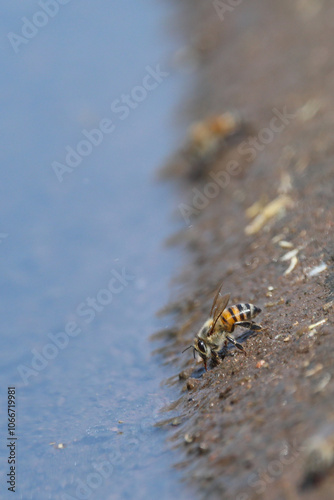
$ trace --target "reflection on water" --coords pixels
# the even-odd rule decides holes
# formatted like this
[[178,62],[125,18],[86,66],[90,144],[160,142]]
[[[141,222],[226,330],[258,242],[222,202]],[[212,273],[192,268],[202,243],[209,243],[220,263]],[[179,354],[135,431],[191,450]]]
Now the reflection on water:
[[[177,138],[171,127],[171,113],[177,101],[180,82],[166,64],[175,47],[163,31],[171,12],[170,7],[159,2],[88,2],[48,3],[58,12],[42,17],[40,3],[14,1],[7,5],[1,23],[3,44],[0,48],[6,69],[0,88],[3,100],[1,125],[3,178],[0,200],[2,210],[0,250],[3,297],[0,305],[2,322],[1,384],[4,389],[11,384],[17,387],[17,497],[26,500],[78,498],[129,499],[188,497],[172,465],[173,457],[164,445],[164,433],[152,425],[159,418],[159,410],[173,395],[158,384],[169,373],[152,358],[148,336],[161,326],[153,315],[167,300],[169,277],[175,268],[175,254],[161,251],[161,243],[172,229],[167,225],[174,204],[169,187],[152,185],[153,171],[174,146]],[[21,43],[7,33],[27,34],[23,18],[43,25]],[[1,464],[6,464],[6,451],[3,445],[0,451]],[[7,490],[3,479],[1,498],[7,498]],[[6,437],[5,416],[0,420]]]

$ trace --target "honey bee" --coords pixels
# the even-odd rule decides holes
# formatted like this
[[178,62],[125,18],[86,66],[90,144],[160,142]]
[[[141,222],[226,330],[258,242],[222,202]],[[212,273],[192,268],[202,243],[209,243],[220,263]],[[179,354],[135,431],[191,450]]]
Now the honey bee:
[[220,115],[212,116],[205,120],[192,124],[189,131],[188,146],[185,151],[186,156],[190,164],[189,177],[195,179],[206,173],[207,166],[215,160],[226,145],[226,139],[236,133],[241,126],[240,120],[231,113],[227,112]]
[[192,347],[193,347],[194,357],[196,351],[203,360],[206,371],[207,369],[207,361],[210,357],[214,361],[218,361],[220,351],[227,348],[229,341],[246,354],[246,352],[241,344],[237,342],[232,334],[236,326],[239,326],[253,330],[262,330],[261,326],[256,324],[252,321],[262,310],[256,306],[248,303],[241,303],[227,307],[231,294],[221,295],[222,284],[215,295],[210,313],[210,317],[203,325],[194,339],[193,344],[186,348],[183,352]]
[[237,114],[230,112],[226,112],[221,114],[209,116],[203,120],[194,122],[189,127],[185,144],[171,160],[161,171],[159,175],[162,178],[169,178],[173,176],[181,176],[193,180],[197,180],[207,175],[209,166],[212,167],[212,163],[215,162],[223,151],[228,149],[230,140],[240,138],[245,135],[249,135],[248,127]]

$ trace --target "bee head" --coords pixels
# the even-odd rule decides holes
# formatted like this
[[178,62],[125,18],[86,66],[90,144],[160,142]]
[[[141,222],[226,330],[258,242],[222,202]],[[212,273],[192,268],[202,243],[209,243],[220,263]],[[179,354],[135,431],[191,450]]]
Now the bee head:
[[182,353],[186,351],[191,348],[193,348],[193,353],[195,358],[195,352],[198,352],[199,354],[203,359],[208,357],[209,355],[209,350],[207,345],[203,339],[196,337],[194,340],[194,344],[189,346],[185,349],[182,352]]
[[193,344],[194,351],[197,351],[202,358],[205,359],[210,355],[209,349],[206,343],[203,339],[196,337],[194,341],[194,346]]
[[195,352],[199,352],[198,353],[204,362],[205,370],[207,370],[207,360],[210,355],[210,349],[208,345],[206,344],[204,340],[198,337],[195,337],[194,342],[194,344],[187,347],[183,352],[187,351],[188,349],[193,348],[193,354],[195,359]]

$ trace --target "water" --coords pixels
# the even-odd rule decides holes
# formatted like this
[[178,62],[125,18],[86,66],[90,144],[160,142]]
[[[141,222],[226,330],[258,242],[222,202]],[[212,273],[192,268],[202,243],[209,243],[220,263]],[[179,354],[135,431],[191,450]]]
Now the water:
[[[165,435],[152,424],[160,418],[159,409],[174,396],[160,386],[160,381],[171,373],[152,357],[148,336],[163,325],[153,315],[168,299],[168,284],[178,262],[176,253],[162,251],[161,243],[172,230],[170,215],[176,203],[168,187],[152,183],[153,172],[174,147],[178,139],[170,117],[180,96],[181,79],[167,67],[177,43],[169,38],[166,25],[174,11],[167,3],[149,0],[139,2],[71,1],[65,4],[49,1],[43,12],[38,2],[14,0],[3,6],[1,23],[2,43],[1,115],[2,159],[0,246],[2,299],[0,304],[2,329],[0,357],[1,403],[1,498],[13,498],[6,485],[7,463],[7,417],[5,413],[8,386],[16,386],[17,435],[16,452],[16,497],[24,500],[84,498],[112,499],[191,498],[171,465],[175,458],[164,443]],[[120,103],[132,93],[131,101]]]

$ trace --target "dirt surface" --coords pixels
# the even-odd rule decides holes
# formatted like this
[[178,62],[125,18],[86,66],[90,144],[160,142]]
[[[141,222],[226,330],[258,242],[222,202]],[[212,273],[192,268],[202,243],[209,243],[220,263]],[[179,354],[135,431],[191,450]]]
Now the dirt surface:
[[[175,326],[154,336],[166,342],[158,354],[176,367],[176,376],[167,383],[180,385],[180,399],[171,406],[180,416],[167,425],[172,445],[179,450],[184,477],[206,498],[253,500],[334,499],[334,334],[333,330],[334,268],[333,218],[334,212],[334,151],[332,135],[334,120],[333,86],[334,82],[333,2],[317,0],[258,0],[234,2],[225,0],[219,17],[212,2],[183,2],[184,15],[179,25],[187,37],[188,45],[182,54],[182,63],[195,68],[193,96],[188,103],[191,120],[202,120],[202,130],[210,129],[200,144],[192,129],[190,142],[171,161],[163,172],[172,176],[180,192],[180,205],[176,211],[185,227],[168,242],[183,247],[188,265],[174,281],[175,300],[163,311]],[[250,302],[262,308],[258,320],[264,328],[262,332],[235,331],[247,352],[246,357],[232,346],[220,365],[207,371],[194,361],[191,349],[181,355],[208,316],[215,291],[222,281],[224,293],[231,292],[231,304]],[[235,131],[210,142],[213,133],[207,117],[229,111],[236,117]]]

